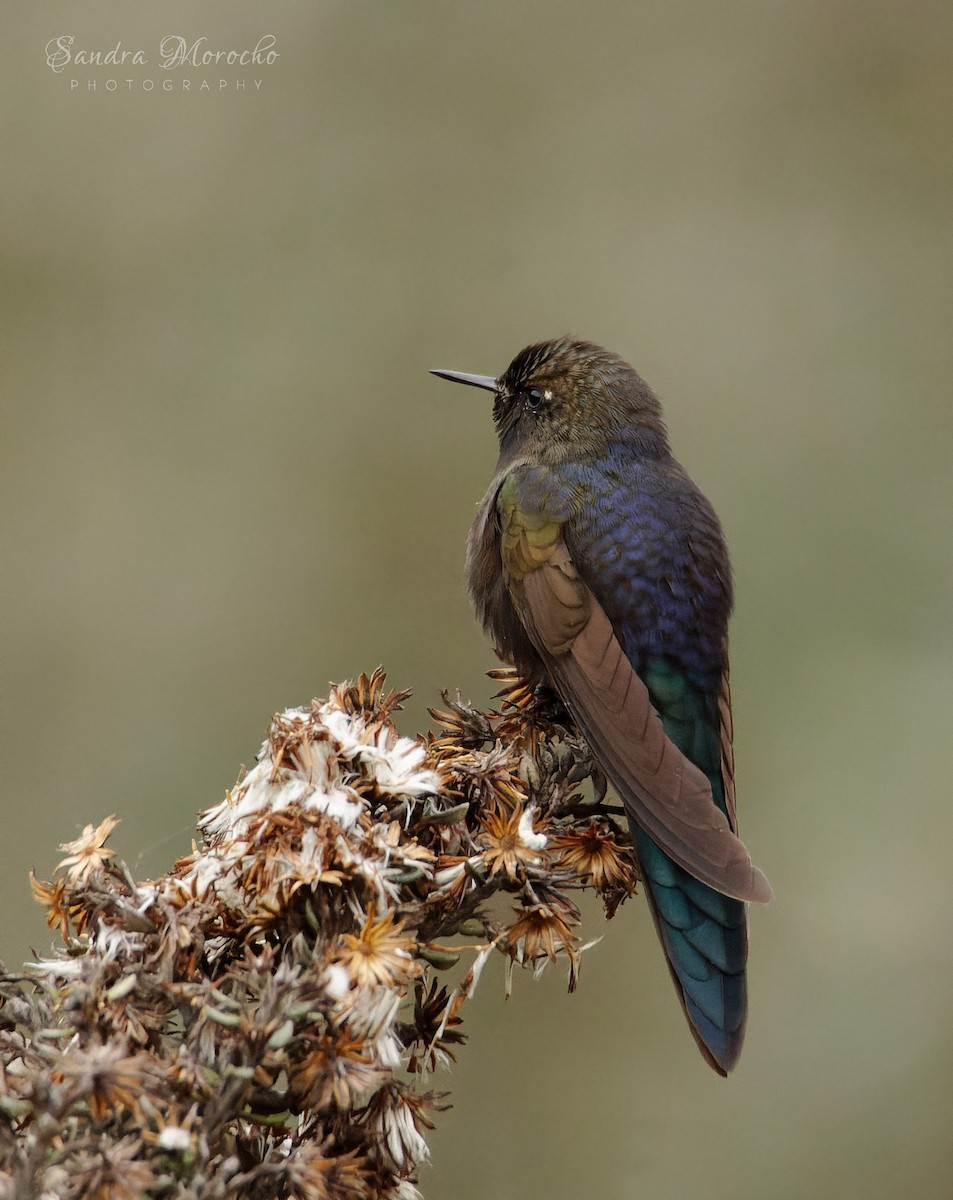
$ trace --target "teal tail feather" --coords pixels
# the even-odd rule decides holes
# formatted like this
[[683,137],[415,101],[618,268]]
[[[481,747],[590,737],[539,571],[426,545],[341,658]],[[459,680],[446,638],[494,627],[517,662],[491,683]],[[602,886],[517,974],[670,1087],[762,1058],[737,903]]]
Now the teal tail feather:
[[[705,1058],[718,1073],[726,1075],[737,1062],[743,1043],[747,1013],[746,963],[747,957],[747,905],[700,882],[672,860],[648,835],[630,823],[645,889],[671,973],[691,1029]],[[714,801],[733,820],[726,801],[726,791],[721,693],[728,707],[726,683],[718,679],[693,678],[670,662],[656,660],[649,664],[645,680],[668,737],[709,777]],[[730,715],[728,719],[728,768],[730,772]]]
[[709,1064],[722,1075],[727,1075],[739,1057],[743,1042],[747,1010],[746,978],[747,938],[745,903],[722,895],[695,879],[674,862],[643,832],[633,825],[632,830],[645,890],[673,979],[695,1039]]

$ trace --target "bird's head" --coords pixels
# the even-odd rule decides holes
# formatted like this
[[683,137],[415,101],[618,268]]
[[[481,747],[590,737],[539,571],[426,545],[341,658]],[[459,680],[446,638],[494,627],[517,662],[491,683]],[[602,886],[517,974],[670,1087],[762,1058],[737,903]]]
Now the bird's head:
[[519,353],[499,378],[435,369],[434,375],[494,392],[493,416],[504,458],[525,458],[553,464],[601,453],[609,442],[620,438],[637,442],[639,452],[649,458],[667,452],[667,440],[660,404],[646,383],[624,359],[592,343],[566,337],[529,346]]

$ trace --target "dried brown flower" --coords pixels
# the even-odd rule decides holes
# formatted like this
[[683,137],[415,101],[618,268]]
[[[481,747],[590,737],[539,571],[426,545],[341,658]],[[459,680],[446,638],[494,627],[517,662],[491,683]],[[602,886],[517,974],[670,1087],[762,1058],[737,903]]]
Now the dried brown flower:
[[633,859],[629,850],[618,843],[616,828],[607,822],[592,820],[586,829],[573,829],[553,839],[552,845],[558,856],[558,861],[574,873],[586,877],[593,887],[599,890],[607,888],[622,888],[629,892],[634,891],[635,877]]
[[140,1114],[139,1101],[151,1071],[151,1066],[147,1057],[140,1055],[128,1055],[127,1049],[121,1041],[117,1040],[104,1044],[93,1044],[86,1047],[74,1047],[59,1057],[54,1066],[53,1076],[66,1082],[74,1100],[83,1100],[88,1104],[94,1121],[99,1122],[119,1110]]
[[389,913],[376,922],[373,907],[358,935],[344,934],[341,939],[342,945],[335,958],[345,969],[357,987],[364,988],[377,984],[387,987],[404,984],[421,973],[421,965],[411,956],[417,942],[411,937],[400,936],[405,922],[395,920],[394,913]]
[[[48,1200],[221,1197],[243,1200],[280,1196],[305,1200],[413,1200],[438,1099],[420,1090],[428,1073],[451,1064],[464,1039],[461,1013],[491,955],[506,955],[508,988],[516,964],[538,970],[560,957],[568,959],[573,988],[582,951],[572,896],[579,887],[596,888],[609,909],[635,889],[624,837],[600,802],[583,804],[577,786],[591,769],[588,752],[551,696],[506,673],[499,711],[481,712],[445,697],[439,734],[415,740],[400,736],[392,719],[406,693],[386,690],[382,671],[334,688],[327,699],[275,715],[256,763],[199,822],[199,843],[162,878],[138,884],[105,844],[117,821],[112,816],[65,845],[55,881],[31,883],[67,948],[20,975],[0,977],[0,1192],[12,1178]],[[502,924],[484,906],[497,893],[518,893],[523,904]]]
[[71,1181],[75,1186],[75,1194],[90,1200],[138,1200],[158,1182],[148,1162],[142,1156],[143,1144],[138,1137],[131,1135],[112,1143],[104,1137],[96,1148],[79,1152],[73,1167],[73,1177]]
[[536,905],[519,910],[518,918],[508,930],[505,941],[506,950],[514,960],[536,965],[542,957],[554,962],[560,951],[575,953],[577,941],[567,920],[546,906]]
[[489,812],[484,819],[480,840],[485,847],[481,857],[490,875],[503,871],[511,882],[516,882],[526,866],[536,866],[540,861],[540,851],[546,844],[546,837],[534,831],[532,822],[533,808],[508,811],[496,810]]
[[365,1037],[351,1038],[342,1034],[332,1034],[328,1032],[315,1039],[313,1047],[299,1060],[292,1064],[290,1079],[290,1096],[296,1110],[312,1109],[320,1112],[333,1105],[344,1113],[362,1105],[372,1093],[390,1078],[390,1072],[376,1062],[373,1047]]
[[115,856],[115,851],[106,848],[105,843],[120,821],[113,815],[105,818],[97,827],[87,824],[78,838],[60,845],[59,849],[68,853],[57,865],[57,871],[66,869],[68,882],[85,884],[92,872],[100,870]]

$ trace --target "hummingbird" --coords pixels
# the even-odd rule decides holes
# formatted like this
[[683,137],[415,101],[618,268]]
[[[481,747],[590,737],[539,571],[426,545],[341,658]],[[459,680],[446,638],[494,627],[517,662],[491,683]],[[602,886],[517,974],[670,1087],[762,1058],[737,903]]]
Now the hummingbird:
[[714,1071],[726,1076],[740,1056],[746,1021],[747,901],[767,902],[773,893],[766,878],[753,862],[737,831],[727,631],[734,594],[727,546],[714,508],[671,453],[660,401],[627,361],[598,345],[566,336],[525,347],[498,378],[437,369],[431,374],[493,393],[493,417],[500,449],[496,470],[468,535],[466,572],[477,614],[499,657],[531,681],[549,686],[562,701],[624,805],[645,892],[678,996],[697,1046]]

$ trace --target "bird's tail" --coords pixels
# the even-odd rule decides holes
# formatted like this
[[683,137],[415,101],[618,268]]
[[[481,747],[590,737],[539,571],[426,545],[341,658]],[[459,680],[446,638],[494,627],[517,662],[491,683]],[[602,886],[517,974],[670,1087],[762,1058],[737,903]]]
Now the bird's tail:
[[717,1072],[725,1076],[735,1064],[741,1052],[747,1015],[746,977],[747,939],[746,904],[724,895],[695,879],[663,852],[647,834],[630,822],[647,897],[675,985],[693,1034],[704,1057]]

